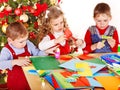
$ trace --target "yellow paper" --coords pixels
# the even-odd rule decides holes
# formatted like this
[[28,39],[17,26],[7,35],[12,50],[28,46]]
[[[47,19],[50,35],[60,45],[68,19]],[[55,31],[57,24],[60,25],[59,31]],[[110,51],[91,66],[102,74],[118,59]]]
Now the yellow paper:
[[80,74],[82,76],[92,76],[92,72],[90,67],[88,63],[86,62],[77,62],[75,65],[76,69],[78,70],[78,74]]

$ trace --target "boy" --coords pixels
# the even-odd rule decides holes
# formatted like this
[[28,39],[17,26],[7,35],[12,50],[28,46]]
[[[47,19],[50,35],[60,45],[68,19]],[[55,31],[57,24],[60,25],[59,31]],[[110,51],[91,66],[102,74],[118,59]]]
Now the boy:
[[110,26],[109,23],[112,17],[111,14],[109,5],[105,3],[101,3],[97,4],[94,10],[94,20],[96,24],[97,25],[89,27],[87,31],[84,39],[86,43],[86,47],[83,50],[84,53],[102,53],[113,52],[117,52],[117,49],[119,41],[118,34],[116,28],[114,26]]
[[9,90],[30,90],[30,88],[24,74],[22,69],[21,66],[26,66],[30,64],[30,62],[29,58],[19,59],[19,57],[33,56],[42,55],[47,55],[48,52],[52,52],[52,50],[49,50],[45,52],[41,51],[35,47],[33,43],[28,40],[28,34],[29,34],[27,30],[23,24],[19,22],[13,22],[15,23],[11,23],[7,28],[6,33],[8,43],[3,48],[1,51],[0,58],[0,68],[1,70],[6,69],[8,69],[8,73],[7,84]]

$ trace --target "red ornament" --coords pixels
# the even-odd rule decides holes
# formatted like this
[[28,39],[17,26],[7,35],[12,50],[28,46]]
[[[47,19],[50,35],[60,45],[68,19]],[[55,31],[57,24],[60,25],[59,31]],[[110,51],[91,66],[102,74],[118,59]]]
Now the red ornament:
[[35,39],[36,37],[35,33],[34,32],[30,32],[29,35],[30,40],[31,39]]
[[17,16],[20,16],[22,13],[22,9],[18,8],[16,8],[14,12]]

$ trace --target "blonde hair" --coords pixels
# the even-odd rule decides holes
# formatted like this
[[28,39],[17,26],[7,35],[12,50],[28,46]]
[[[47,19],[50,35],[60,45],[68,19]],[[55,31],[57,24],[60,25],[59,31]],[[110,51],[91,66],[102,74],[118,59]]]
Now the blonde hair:
[[12,39],[13,40],[17,39],[18,38],[22,38],[26,36],[27,34],[28,36],[28,31],[27,30],[23,24],[19,22],[15,22],[10,24],[9,25],[6,30],[6,36]]
[[[41,24],[39,28],[40,30],[38,31],[40,31],[38,35],[38,44],[43,38],[44,37],[48,34],[52,32],[52,30],[50,22],[52,19],[56,19],[60,16],[63,15],[64,18],[64,15],[62,11],[59,7],[55,6],[50,6],[52,7],[48,8],[49,9],[45,11],[47,12],[42,13],[44,14],[42,18],[40,18],[41,20]],[[64,28],[67,28],[68,26],[66,22],[66,20],[67,19],[63,18],[64,22]]]
[[101,14],[105,14],[111,17],[111,11],[110,6],[106,3],[98,3],[94,9],[94,13],[93,17],[95,18],[97,16]]

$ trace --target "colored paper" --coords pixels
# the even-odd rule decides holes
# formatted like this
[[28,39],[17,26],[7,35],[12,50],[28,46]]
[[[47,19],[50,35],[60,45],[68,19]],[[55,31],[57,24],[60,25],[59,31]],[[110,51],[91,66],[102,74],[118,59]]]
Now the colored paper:
[[[83,88],[91,88],[98,87],[102,87],[102,85],[97,81],[93,78],[91,77],[80,76],[76,76],[77,74],[77,72],[63,71],[65,72],[54,72],[53,75],[57,81],[58,83],[61,87],[61,88],[66,89],[71,89],[75,90],[76,88],[80,88],[78,89]],[[68,78],[74,78],[77,80],[73,82],[68,82],[67,79]]]
[[90,86],[95,87],[103,87],[100,83],[93,78],[91,77],[87,77],[88,80],[90,84]]
[[60,60],[68,60],[72,59],[72,56],[68,55],[61,55],[60,58]]
[[72,36],[72,32],[68,29],[65,29],[64,34],[65,32],[66,38],[70,38]]
[[45,75],[45,79],[56,89],[59,89],[60,90],[61,87],[59,85],[53,75],[47,75],[46,77]]
[[105,65],[105,64],[102,60],[98,58],[93,58],[95,59],[86,60],[84,61],[89,62],[98,64],[102,64]]
[[[75,67],[77,70],[79,75],[80,74],[82,76],[92,76],[92,72],[90,67],[88,63],[86,62],[79,62],[75,63]],[[81,69],[82,69],[82,70],[81,71]]]
[[81,60],[77,59],[72,59],[68,61],[59,65],[60,67],[72,70],[76,71],[75,64],[77,62],[83,62]]
[[[86,77],[85,76],[81,76],[77,73],[79,72],[73,72],[67,71],[59,73],[67,79],[69,76],[69,78],[73,78],[77,80],[75,82],[71,82],[71,84],[75,87],[83,87],[90,86],[90,84]],[[68,83],[69,83],[69,82],[68,81]]]
[[120,78],[119,77],[111,76],[98,76],[94,78],[97,79],[98,83],[99,81],[105,89],[106,90],[118,90],[118,89],[120,85]]
[[84,60],[92,59],[95,58],[86,54],[82,54],[77,56],[79,59]]
[[37,57],[31,57],[30,60],[31,60],[33,64],[37,71],[38,70],[48,70],[59,69],[59,64],[61,64],[57,61],[59,60],[56,60],[54,56],[39,56]]
[[59,84],[60,86],[61,87],[65,89],[68,88],[74,88],[74,86],[70,83],[66,82],[66,78],[61,75],[60,73],[56,72],[54,72],[53,75]]
[[[68,61],[59,65],[61,67],[75,71],[77,70],[75,66],[76,63],[84,62],[88,62],[89,65],[91,69],[92,73],[93,74],[94,74],[105,67],[107,66],[104,64],[102,64],[92,63],[86,60],[84,61],[82,61],[78,59],[72,59]],[[97,60],[97,59],[96,58],[96,60]],[[91,61],[92,61],[92,60],[91,59]],[[102,61],[101,60],[101,62],[102,62]]]

